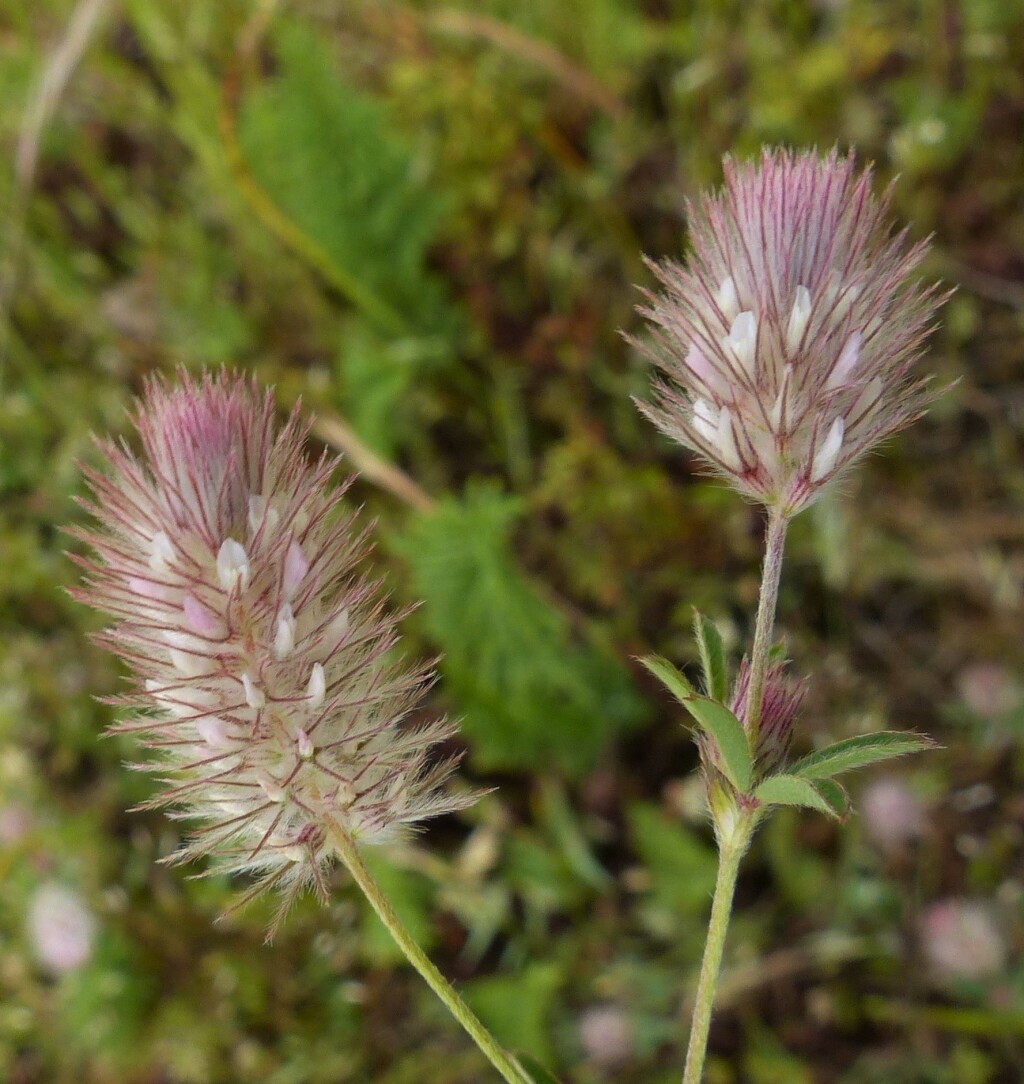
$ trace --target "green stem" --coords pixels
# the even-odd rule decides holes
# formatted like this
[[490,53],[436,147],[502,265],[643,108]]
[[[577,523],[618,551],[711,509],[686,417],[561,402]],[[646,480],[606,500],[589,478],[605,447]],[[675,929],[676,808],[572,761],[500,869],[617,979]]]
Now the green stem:
[[403,924],[362,859],[355,841],[339,826],[333,825],[328,828],[329,838],[347,869],[380,919],[408,960],[465,1030],[494,1067],[508,1084],[533,1084],[525,1072],[507,1052],[503,1050],[490,1033],[427,956]]
[[756,817],[748,812],[740,815],[729,838],[719,840],[719,865],[707,936],[694,1005],[683,1080],[683,1084],[700,1084],[705,1062],[713,1005],[732,908],[739,866],[749,844],[756,822]]
[[751,749],[755,751],[772,640],[788,517],[771,510],[766,531],[765,554],[752,653],[744,723]]

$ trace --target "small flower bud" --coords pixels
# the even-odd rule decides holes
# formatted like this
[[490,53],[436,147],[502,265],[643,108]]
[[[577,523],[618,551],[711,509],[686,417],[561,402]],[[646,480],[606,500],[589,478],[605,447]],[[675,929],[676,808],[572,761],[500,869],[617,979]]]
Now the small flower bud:
[[[784,663],[772,663],[766,673],[760,718],[757,731],[757,744],[754,754],[756,769],[762,775],[771,774],[782,768],[788,757],[791,744],[793,725],[806,693],[806,685],[787,676]],[[734,715],[746,726],[747,703],[750,675],[749,661],[745,657],[741,662],[734,686],[730,707]]]

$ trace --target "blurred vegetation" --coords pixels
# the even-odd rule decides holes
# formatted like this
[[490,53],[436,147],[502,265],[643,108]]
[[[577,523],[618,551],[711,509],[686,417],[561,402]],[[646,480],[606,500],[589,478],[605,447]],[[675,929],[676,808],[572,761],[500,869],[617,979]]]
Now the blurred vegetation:
[[[706,479],[635,413],[649,376],[616,331],[633,327],[641,256],[685,251],[685,198],[719,179],[722,153],[750,154],[764,142],[853,146],[895,187],[895,213],[935,240],[926,273],[957,285],[928,362],[952,388],[929,416],[861,469],[844,493],[795,524],[779,618],[797,668],[813,675],[799,746],[879,727],[920,728],[945,747],[902,768],[899,781],[925,814],[913,841],[884,847],[864,816],[840,830],[812,816],[779,814],[758,839],[741,881],[708,1084],[1015,1084],[1024,1078],[1024,466],[1024,5],[1021,0],[539,0],[466,4],[211,0],[6,0],[0,12],[0,229],[0,1079],[17,1084],[475,1082],[488,1078],[481,1059],[407,970],[341,876],[329,909],[307,900],[266,948],[262,903],[213,924],[238,887],[158,864],[175,847],[176,825],[156,813],[126,814],[152,784],[122,767],[132,750],[119,739],[99,741],[118,670],[87,638],[98,623],[61,592],[75,574],[63,552],[92,432],[125,431],[125,409],[147,372],[232,364],[276,385],[282,410],[299,398],[365,473],[354,491],[381,528],[377,562],[401,604],[424,600],[406,625],[408,652],[445,657],[430,707],[465,718],[466,776],[496,790],[476,807],[374,862],[401,912],[499,1035],[577,1084],[677,1080],[684,999],[699,957],[715,862],[681,715],[632,660],[654,650],[692,668],[691,605],[722,622],[737,649],[750,632],[759,561],[759,515]],[[25,924],[36,891],[52,881],[75,891],[96,922],[90,959],[59,977],[42,967]],[[936,903],[967,898],[985,907],[997,944],[983,973],[943,971],[935,961]],[[960,955],[976,965],[985,953],[969,937]]]

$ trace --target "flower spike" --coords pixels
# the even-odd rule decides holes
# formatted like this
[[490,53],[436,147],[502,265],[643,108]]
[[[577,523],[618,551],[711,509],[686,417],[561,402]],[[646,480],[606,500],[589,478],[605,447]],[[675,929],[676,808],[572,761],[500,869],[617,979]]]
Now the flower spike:
[[688,265],[648,263],[663,289],[638,310],[656,327],[652,342],[636,344],[663,372],[654,403],[637,405],[667,435],[693,450],[743,494],[788,519],[814,501],[824,488],[880,440],[918,418],[934,396],[927,381],[912,374],[942,297],[937,289],[907,281],[925,254],[927,243],[908,244],[906,232],[894,233],[887,220],[888,195],[877,201],[871,193],[871,170],[856,173],[853,158],[765,149],[758,165],[725,159],[725,188],[690,207],[692,250]]
[[138,459],[125,444],[102,443],[106,472],[86,471],[95,500],[83,503],[97,521],[94,529],[74,532],[95,551],[76,598],[115,617],[99,639],[128,664],[135,689],[116,701],[134,714],[113,729],[137,734],[156,755],[141,768],[158,773],[168,785],[155,804],[169,805],[197,828],[176,859],[211,854],[217,868],[256,875],[255,892],[275,884],[285,892],[284,906],[308,884],[323,892],[323,873],[335,853],[328,837],[339,830],[358,845],[390,841],[417,821],[467,805],[474,796],[454,795],[444,788],[455,763],[429,759],[430,749],[454,731],[443,719],[417,728],[398,725],[417,703],[430,672],[412,672],[391,658],[397,619],[385,610],[377,585],[359,578],[355,565],[367,550],[366,535],[339,506],[347,484],[332,488],[333,461],[309,462],[302,451],[306,430],[295,413],[279,430],[272,395],[240,376],[225,373],[196,380],[182,373],[177,387],[150,379],[134,419],[144,452]]

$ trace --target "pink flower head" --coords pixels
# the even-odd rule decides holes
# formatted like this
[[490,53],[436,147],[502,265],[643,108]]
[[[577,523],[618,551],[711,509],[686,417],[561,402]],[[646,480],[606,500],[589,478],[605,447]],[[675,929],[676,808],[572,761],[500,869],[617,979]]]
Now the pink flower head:
[[888,196],[876,201],[871,192],[871,170],[855,173],[853,158],[765,149],[758,165],[725,160],[725,189],[690,208],[692,249],[688,264],[650,264],[664,290],[639,311],[656,326],[653,345],[640,347],[664,373],[655,405],[638,405],[665,434],[696,451],[743,494],[788,517],[810,504],[831,481],[870,447],[919,416],[932,397],[926,382],[911,375],[941,298],[935,289],[908,282],[908,275],[921,262],[927,243],[908,244],[906,230],[894,234],[887,218]]
[[280,431],[276,425],[273,396],[237,375],[182,377],[176,389],[151,379],[134,420],[144,453],[138,459],[125,444],[103,443],[107,472],[85,471],[96,501],[86,505],[99,527],[77,534],[95,550],[95,561],[80,560],[89,577],[75,596],[115,617],[100,639],[129,665],[135,689],[114,701],[137,712],[114,730],[137,733],[157,757],[144,768],[160,773],[170,787],[151,804],[178,806],[178,816],[197,822],[198,829],[176,858],[212,854],[228,870],[254,872],[259,880],[249,896],[274,883],[285,889],[283,908],[305,884],[312,883],[324,894],[323,870],[332,857],[327,831],[337,827],[362,844],[391,840],[412,822],[466,805],[471,800],[443,790],[453,762],[428,763],[429,749],[453,731],[443,720],[416,729],[397,726],[416,703],[428,673],[408,671],[390,657],[396,638],[395,619],[384,608],[377,585],[359,578],[355,566],[367,549],[366,537],[339,505],[346,486],[332,487],[333,460],[306,461],[303,450],[306,430],[295,413]]

